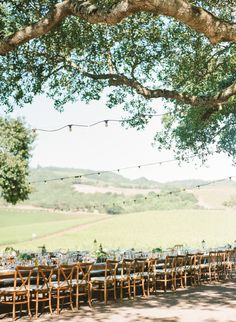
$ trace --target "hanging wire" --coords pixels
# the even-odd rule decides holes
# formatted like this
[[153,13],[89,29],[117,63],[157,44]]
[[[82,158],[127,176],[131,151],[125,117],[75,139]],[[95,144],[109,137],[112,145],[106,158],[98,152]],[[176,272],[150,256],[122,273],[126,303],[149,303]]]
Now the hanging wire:
[[133,166],[130,166],[108,170],[96,171],[83,174],[80,174],[72,176],[59,177],[50,179],[45,179],[33,181],[28,182],[31,184],[38,183],[43,183],[55,181],[59,181],[71,179],[76,179],[89,176],[105,174],[105,173],[118,172],[126,170],[138,168],[139,169],[145,167],[147,167],[157,165],[161,165],[167,163],[176,162],[179,160],[175,159],[169,159],[167,160],[159,161],[141,164]]
[[[71,132],[73,127],[89,128],[92,127],[96,126],[103,123],[105,124],[105,127],[108,127],[108,124],[111,123],[123,123],[131,121],[135,119],[135,118],[130,118],[128,119],[106,119],[98,121],[94,123],[88,124],[68,124],[58,128],[52,129],[35,128],[34,127],[33,132],[56,132],[61,131],[66,128],[69,128],[70,133]],[[161,114],[140,114],[140,115],[136,117],[137,119],[140,117],[161,117],[167,115],[169,115],[169,113],[165,113]]]
[[[43,183],[47,184],[48,182],[57,181],[62,181],[68,179],[75,179],[95,175],[100,175],[106,173],[110,173],[116,171],[126,170],[129,169],[145,167],[150,166],[177,161],[176,159],[169,159],[171,160],[167,160],[149,163],[143,164],[136,166],[134,166],[126,167],[114,170],[110,170],[95,172],[91,172],[89,173],[72,176],[63,177],[50,179],[46,179],[35,181],[30,182],[30,184],[39,183]],[[136,203],[142,201],[151,200],[149,199],[164,197],[169,195],[169,196],[183,192],[187,191],[187,188],[181,188],[183,189],[170,191],[163,193],[158,193],[153,195],[155,196],[145,196],[141,198],[137,199],[129,200],[124,200],[117,203],[113,203],[113,206],[127,205],[131,203]],[[190,188],[188,190],[200,189],[200,188],[211,185],[217,183],[223,182],[227,180],[232,180],[232,178],[236,178],[236,176],[231,176],[224,178],[220,179],[211,181],[205,183],[199,184]],[[107,203],[108,204],[99,204],[91,206],[89,207],[94,209],[103,207],[104,208],[105,208],[111,205]]]
[[[125,200],[115,203],[113,203],[113,206],[117,206],[126,205],[132,203],[136,203],[142,201],[150,200],[156,198],[164,197],[169,195],[170,196],[174,194],[178,194],[187,190],[186,188],[183,188],[177,191],[169,191],[165,193],[160,193],[150,196],[145,196],[141,198],[137,199],[129,200]],[[189,190],[199,189],[202,187],[208,186],[213,184],[223,182],[229,180],[230,180],[231,182],[232,178],[236,178],[236,176],[232,176],[221,179],[212,181],[198,185],[194,186],[193,187],[188,189]],[[110,204],[106,203],[108,204],[99,204],[91,206],[91,208],[98,209],[102,207],[105,208],[110,206]]]

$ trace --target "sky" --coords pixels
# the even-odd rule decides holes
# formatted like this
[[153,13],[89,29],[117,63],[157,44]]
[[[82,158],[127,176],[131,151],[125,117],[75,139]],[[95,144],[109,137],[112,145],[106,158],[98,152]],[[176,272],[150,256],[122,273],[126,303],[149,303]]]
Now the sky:
[[[108,127],[103,123],[93,127],[85,128],[73,127],[71,133],[68,128],[61,131],[51,133],[41,132],[37,131],[37,138],[34,145],[33,154],[30,164],[31,167],[43,166],[41,167],[52,166],[94,170],[99,171],[106,170],[110,170],[143,164],[168,160],[173,159],[175,155],[170,151],[159,152],[157,148],[152,146],[153,140],[155,133],[161,129],[161,125],[160,118],[155,117],[144,130],[137,131],[136,129],[122,127],[120,123],[108,123]],[[27,105],[23,108],[15,108],[14,112],[9,114],[12,117],[23,117],[28,125],[32,128],[51,129],[56,129],[68,124],[90,124],[107,119],[120,119],[125,113],[118,107],[111,110],[106,107],[103,99],[86,105],[84,102],[78,102],[66,105],[64,111],[60,113],[54,109],[52,101],[43,96],[38,96],[31,105]],[[166,182],[176,180],[194,179],[215,180],[236,175],[236,169],[232,164],[232,160],[225,155],[215,155],[210,158],[206,165],[201,166],[200,162],[183,163],[180,165],[176,162],[165,163],[158,165],[148,167],[144,167],[121,171],[120,174],[133,179],[140,177],[144,177],[161,182]],[[163,111],[160,100],[156,105],[156,113],[162,113]]]

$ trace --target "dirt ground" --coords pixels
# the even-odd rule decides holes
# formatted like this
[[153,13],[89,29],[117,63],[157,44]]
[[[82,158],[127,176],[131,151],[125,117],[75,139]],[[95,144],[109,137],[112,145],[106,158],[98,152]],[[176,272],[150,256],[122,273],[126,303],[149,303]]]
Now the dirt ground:
[[[39,318],[37,322],[44,322],[48,321],[57,322],[93,322],[105,322],[109,321],[124,322],[139,322],[143,321],[162,322],[236,322],[236,280],[225,283],[218,283],[185,289],[179,289],[175,294],[170,292],[166,294],[160,293],[156,296],[153,295],[146,299],[138,297],[134,300],[124,300],[123,303],[119,302],[115,303],[111,301],[106,306],[100,302],[94,302],[92,310],[86,305],[82,305],[79,310],[74,312],[64,309],[59,316],[55,312],[52,316],[46,313]],[[12,321],[9,315],[0,314],[0,320],[5,322]],[[21,318],[17,321],[22,322],[29,321],[29,318]]]

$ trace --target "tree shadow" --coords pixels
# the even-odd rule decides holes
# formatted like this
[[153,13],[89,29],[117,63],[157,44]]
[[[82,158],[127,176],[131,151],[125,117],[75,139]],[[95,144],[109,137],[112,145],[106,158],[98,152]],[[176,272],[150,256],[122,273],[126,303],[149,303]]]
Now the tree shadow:
[[[72,311],[64,309],[60,315],[53,314],[52,316],[48,314],[44,314],[37,320],[40,322],[45,322],[49,320],[53,322],[64,322],[69,321],[73,322],[82,321],[92,321],[96,322],[113,321],[119,321],[139,322],[143,321],[158,322],[181,322],[181,313],[188,310],[193,315],[199,311],[203,312],[212,311],[220,309],[223,310],[236,309],[236,286],[235,279],[224,283],[215,283],[194,287],[190,287],[186,289],[179,289],[175,292],[171,292],[164,293],[159,291],[157,295],[152,295],[147,298],[138,297],[134,300],[124,299],[124,302],[110,300],[107,305],[98,301],[94,301],[92,308],[87,305],[83,304],[78,311]],[[217,316],[212,318],[205,316],[204,322],[220,322]],[[6,322],[11,321],[11,315],[0,314],[0,319]],[[29,321],[29,319],[24,317],[18,321]],[[233,322],[232,318],[227,322]]]

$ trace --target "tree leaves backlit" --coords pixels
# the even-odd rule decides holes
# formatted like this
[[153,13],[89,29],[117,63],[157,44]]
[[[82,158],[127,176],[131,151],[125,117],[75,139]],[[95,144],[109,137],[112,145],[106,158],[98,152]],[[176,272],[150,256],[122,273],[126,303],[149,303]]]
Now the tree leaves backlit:
[[26,128],[23,122],[19,119],[15,120],[0,118],[0,185],[2,197],[9,203],[15,204],[19,201],[27,199],[30,192],[30,184],[27,182],[28,170],[31,146],[34,140],[34,136],[30,130]]

